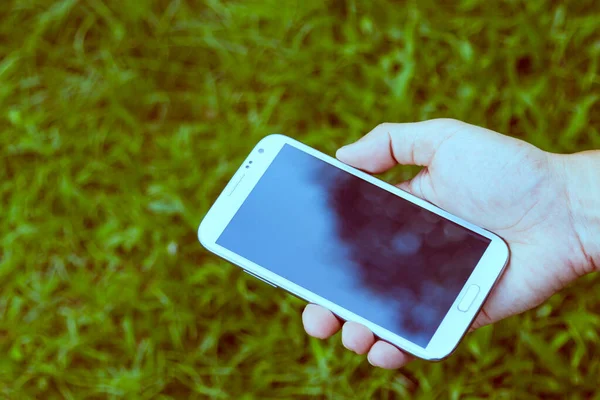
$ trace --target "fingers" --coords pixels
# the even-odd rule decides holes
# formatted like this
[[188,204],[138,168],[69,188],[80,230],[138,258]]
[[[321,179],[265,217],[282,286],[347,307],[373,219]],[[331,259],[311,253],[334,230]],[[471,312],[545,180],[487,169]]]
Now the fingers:
[[375,342],[375,338],[372,332],[362,324],[350,321],[345,323],[342,329],[342,344],[348,349],[360,355],[368,352]]
[[426,186],[427,182],[425,179],[428,173],[428,172],[425,168],[414,177],[410,180],[402,182],[396,186],[401,189],[416,196],[433,202],[434,200],[431,195],[433,190],[427,190],[431,188]]
[[371,348],[368,355],[369,363],[374,366],[386,369],[397,369],[402,367],[412,360],[413,357],[401,351],[393,345],[383,341],[377,341]]
[[394,369],[401,368],[413,359],[413,358],[389,343],[380,340],[376,341],[372,332],[364,326],[355,322],[346,322],[342,329],[342,341],[344,346],[358,354],[364,354],[368,352],[368,360],[371,365],[386,369]]
[[[384,341],[376,341],[375,337],[371,331],[363,325],[355,322],[350,321],[343,324],[342,335],[342,343],[348,349],[358,354],[364,354],[368,353],[368,361],[374,366],[387,369],[396,369],[402,367],[414,358],[401,351],[394,346]],[[305,309],[302,316],[305,330],[310,335],[317,338],[325,339],[331,336],[341,329],[340,321],[336,318],[334,314],[322,307],[312,304],[308,304]]]
[[445,140],[466,124],[459,121],[448,119],[433,120],[415,123],[386,123],[378,125],[362,139],[352,144],[345,146],[338,150],[336,155],[339,160],[355,167],[373,173],[383,172],[397,164],[428,166],[433,158],[437,150]]
[[341,327],[341,323],[340,322],[331,311],[314,304],[308,304],[305,308],[302,317],[304,328],[308,335],[321,339],[325,339],[338,332]]

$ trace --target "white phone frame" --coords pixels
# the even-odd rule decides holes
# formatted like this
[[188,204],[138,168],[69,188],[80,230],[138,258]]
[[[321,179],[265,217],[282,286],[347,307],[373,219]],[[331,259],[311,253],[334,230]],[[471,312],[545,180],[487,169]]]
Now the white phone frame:
[[[366,326],[378,337],[419,358],[435,361],[445,358],[453,352],[480,310],[484,302],[503,272],[509,260],[509,249],[505,242],[498,236],[459,218],[428,202],[337,160],[289,137],[277,134],[273,134],[265,137],[258,143],[219,196],[199,226],[198,237],[203,246],[208,250],[242,268],[248,272],[309,302],[323,306],[344,320],[357,322]],[[287,144],[294,147],[373,184],[432,212],[471,230],[491,240],[487,249],[426,347],[420,346],[332,302],[217,244],[217,240],[281,149]],[[457,310],[458,306],[472,285],[477,285],[480,289],[467,312]]]

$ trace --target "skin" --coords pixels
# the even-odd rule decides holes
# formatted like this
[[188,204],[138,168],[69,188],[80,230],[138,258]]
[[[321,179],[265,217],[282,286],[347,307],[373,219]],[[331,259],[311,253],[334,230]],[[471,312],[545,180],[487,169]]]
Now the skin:
[[[563,155],[547,153],[523,141],[455,120],[441,119],[422,122],[402,124],[385,123],[378,126],[357,142],[339,149],[336,156],[343,162],[371,173],[382,173],[398,164],[423,166],[422,171],[412,180],[398,185],[403,189],[473,223],[496,233],[506,240],[511,250],[511,259],[507,270],[481,310],[473,325],[472,330],[533,308],[579,277],[597,270],[600,261],[600,151]],[[342,341],[345,347],[359,354],[367,354],[371,365],[388,369],[400,368],[413,358],[387,342],[379,340],[363,325],[350,321],[342,324],[330,311],[310,303],[301,315],[307,334],[324,340],[342,329]]]

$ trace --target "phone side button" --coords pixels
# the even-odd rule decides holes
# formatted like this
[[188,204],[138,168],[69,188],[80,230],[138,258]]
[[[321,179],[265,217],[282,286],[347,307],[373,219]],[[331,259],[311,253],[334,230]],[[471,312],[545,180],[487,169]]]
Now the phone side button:
[[464,312],[468,311],[478,294],[480,290],[479,286],[477,285],[471,285],[467,290],[461,301],[459,302],[458,306],[458,310]]
[[277,286],[269,281],[263,278],[258,276],[253,273],[246,270],[243,270],[243,271],[252,276],[276,288],[277,288]]

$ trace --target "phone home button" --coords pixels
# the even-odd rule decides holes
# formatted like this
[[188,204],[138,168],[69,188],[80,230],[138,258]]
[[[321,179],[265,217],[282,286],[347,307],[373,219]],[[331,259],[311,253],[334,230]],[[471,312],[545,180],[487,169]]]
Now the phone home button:
[[458,306],[458,310],[464,312],[468,311],[478,294],[480,290],[479,286],[477,285],[471,285],[467,290],[463,297],[459,303]]

